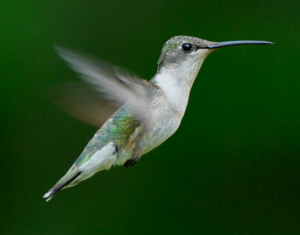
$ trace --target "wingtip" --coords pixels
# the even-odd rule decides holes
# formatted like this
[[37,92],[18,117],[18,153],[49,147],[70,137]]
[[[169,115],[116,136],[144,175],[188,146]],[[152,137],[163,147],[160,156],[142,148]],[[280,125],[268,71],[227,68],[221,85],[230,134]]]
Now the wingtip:
[[65,50],[65,48],[61,46],[57,45],[53,45],[53,48],[58,52],[64,50]]
[[43,197],[43,198],[47,198],[51,195],[53,191],[51,190],[52,191],[48,191]]
[[46,203],[47,202],[51,200],[53,196],[51,195],[53,192],[54,191],[49,191],[42,197],[46,199]]
[[46,202],[50,201],[52,197],[51,195],[52,191],[50,191],[48,192],[42,197],[46,199]]
[[46,202],[50,201],[52,198],[52,196],[50,196],[50,197],[46,199]]
[[47,202],[52,199],[53,196],[58,192],[64,188],[64,187],[68,185],[82,173],[77,169],[72,173],[72,171],[69,175],[69,172],[55,185],[42,197],[46,199],[46,203]]
[[72,55],[75,53],[71,51],[71,50],[61,46],[55,45],[53,45],[54,48],[56,52],[61,58],[65,59],[65,57],[71,54]]

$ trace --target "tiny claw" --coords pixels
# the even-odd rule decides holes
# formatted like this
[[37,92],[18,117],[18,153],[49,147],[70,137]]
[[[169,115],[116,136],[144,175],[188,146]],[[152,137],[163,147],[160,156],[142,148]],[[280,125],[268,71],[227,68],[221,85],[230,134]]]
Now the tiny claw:
[[133,157],[129,159],[125,162],[124,166],[127,168],[131,166],[133,166],[138,162],[139,158],[137,157]]

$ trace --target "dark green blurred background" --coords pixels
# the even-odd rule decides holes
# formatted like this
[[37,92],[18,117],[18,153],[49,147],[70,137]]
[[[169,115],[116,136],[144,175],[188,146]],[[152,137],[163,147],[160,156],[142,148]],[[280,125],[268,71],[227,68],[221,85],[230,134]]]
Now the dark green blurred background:
[[[65,235],[87,234],[242,234],[300,234],[300,175],[299,171],[300,163],[300,96],[299,61],[300,1],[249,1],[201,1],[191,0],[129,1],[119,0],[103,1],[89,0],[85,1],[73,0],[10,1],[2,0],[0,4],[0,69],[1,135],[0,139],[1,165],[1,215],[0,234],[60,234]],[[96,129],[67,115],[50,102],[45,92],[55,83],[72,80],[76,81],[77,77],[55,53],[52,45],[59,45],[87,52],[132,70],[142,77],[149,79],[155,74],[159,55],[164,42],[175,35],[190,35],[214,41],[241,40],[268,40],[276,43],[272,46],[246,46],[223,48],[211,54],[206,60],[193,87],[188,108],[179,130],[166,143],[144,156],[136,166],[131,168],[117,167],[101,173],[71,189],[65,190],[47,204],[42,198],[43,194],[67,171],[94,133]]]

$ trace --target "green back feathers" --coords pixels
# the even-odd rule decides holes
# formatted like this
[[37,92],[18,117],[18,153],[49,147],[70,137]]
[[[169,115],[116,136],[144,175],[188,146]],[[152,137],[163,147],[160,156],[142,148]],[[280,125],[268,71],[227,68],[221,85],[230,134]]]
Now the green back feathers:
[[140,124],[140,122],[134,119],[132,112],[124,106],[118,110],[101,128],[94,136],[91,140],[86,147],[83,152],[76,161],[75,164],[78,167],[84,164],[85,162],[89,161],[92,155],[110,142],[114,142],[117,147],[121,147],[125,145],[128,141],[130,137],[135,130]]

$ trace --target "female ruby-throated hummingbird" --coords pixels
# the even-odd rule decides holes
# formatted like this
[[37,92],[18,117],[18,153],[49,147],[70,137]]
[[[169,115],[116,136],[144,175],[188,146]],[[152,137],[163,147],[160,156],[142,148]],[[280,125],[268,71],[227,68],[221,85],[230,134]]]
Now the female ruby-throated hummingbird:
[[92,176],[97,172],[109,168],[113,165],[133,166],[143,155],[158,146],[171,136],[178,128],[185,112],[191,88],[201,66],[208,54],[214,50],[221,47],[250,44],[263,45],[274,43],[265,41],[245,41],[213,42],[189,36],[176,36],[167,41],[164,46],[158,61],[158,69],[156,75],[149,81],[141,79],[125,69],[111,65],[103,61],[97,61],[69,50],[57,48],[58,53],[70,66],[73,70],[80,74],[83,80],[89,84],[89,88],[79,85],[70,84],[63,87],[60,99],[60,104],[66,111],[80,119],[94,125],[101,127],[92,138],[81,154],[69,170],[44,196],[48,201],[60,190],[71,187]]

